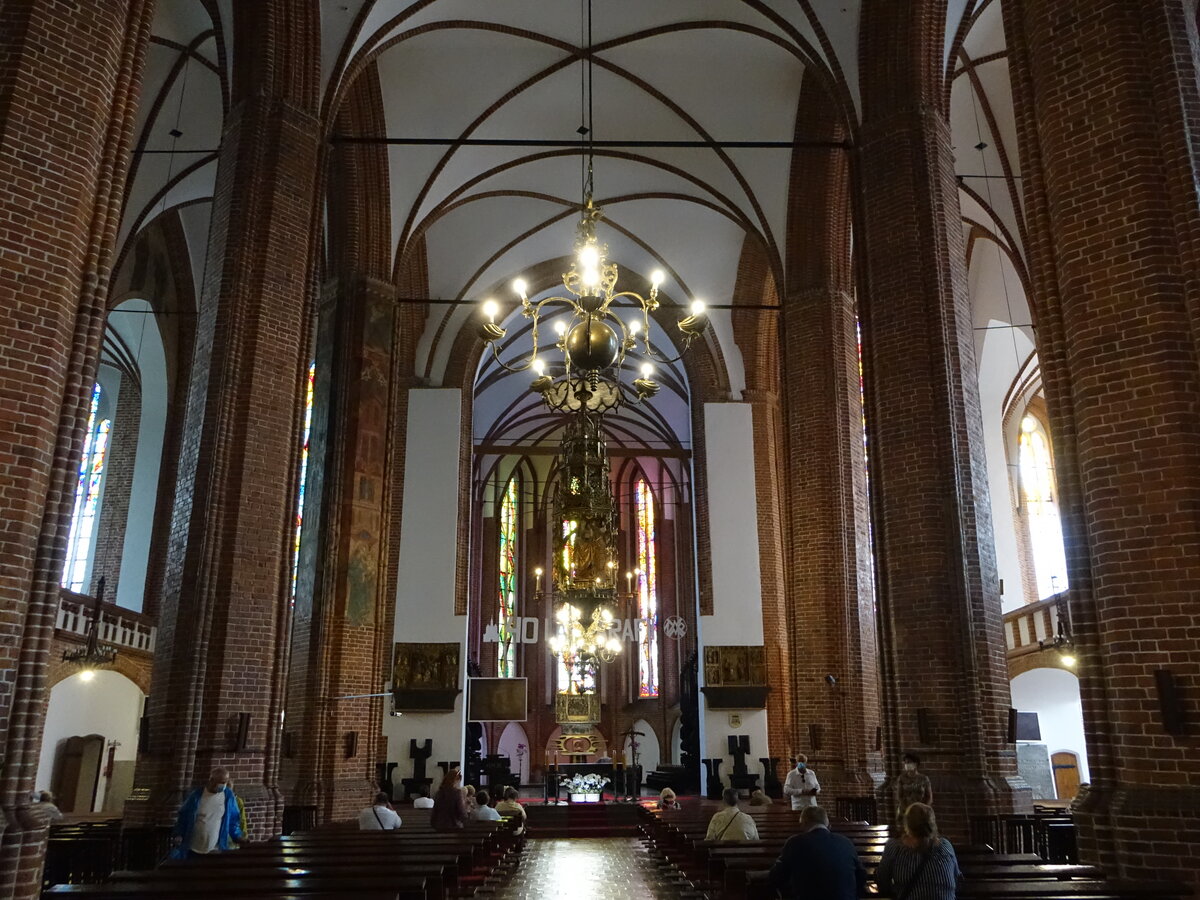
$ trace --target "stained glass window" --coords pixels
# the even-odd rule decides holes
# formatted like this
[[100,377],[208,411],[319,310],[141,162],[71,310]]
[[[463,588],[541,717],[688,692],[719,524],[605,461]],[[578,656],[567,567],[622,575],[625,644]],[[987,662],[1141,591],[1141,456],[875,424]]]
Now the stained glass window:
[[1019,468],[1022,498],[1033,556],[1034,569],[1039,599],[1044,599],[1065,590],[1068,586],[1065,555],[1061,525],[1055,494],[1053,467],[1047,437],[1041,422],[1035,416],[1027,415],[1022,419],[1019,441]]
[[[560,655],[556,656],[558,692],[581,693],[593,693],[596,689],[596,669],[594,661],[584,659],[581,654],[575,654],[566,660]],[[564,520],[562,524],[562,534],[564,541],[562,551],[562,569],[564,573],[571,573],[574,567],[573,552],[578,524],[577,520]]]
[[658,617],[656,563],[655,506],[653,495],[648,484],[640,479],[635,488],[636,546],[638,564],[637,581],[638,613],[640,621],[638,638],[639,644],[639,697],[657,697],[659,693],[658,671],[659,655],[657,635]]
[[508,481],[501,501],[499,520],[499,564],[498,621],[500,638],[498,648],[497,677],[514,677],[516,673],[516,645],[514,639],[517,592],[516,583],[518,527],[517,480],[513,478]]
[[313,408],[315,376],[315,362],[311,362],[308,370],[305,383],[305,406],[304,421],[294,534],[293,563],[291,598],[294,604],[296,594],[303,518],[306,478],[310,447],[310,437]]
[[102,390],[97,382],[93,390],[77,482],[75,500],[68,539],[66,559],[61,583],[63,587],[76,592],[83,592],[92,545],[111,425],[110,419],[98,419]]

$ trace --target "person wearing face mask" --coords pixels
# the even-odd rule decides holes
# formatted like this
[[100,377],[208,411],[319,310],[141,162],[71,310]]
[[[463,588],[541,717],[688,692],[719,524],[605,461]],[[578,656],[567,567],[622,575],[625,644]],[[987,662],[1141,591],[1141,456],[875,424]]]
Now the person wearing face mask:
[[897,821],[902,822],[905,811],[915,802],[931,806],[933,798],[930,779],[918,771],[920,760],[916,754],[909,752],[902,756],[903,771],[894,781],[893,790],[896,806]]
[[176,860],[230,850],[244,837],[241,821],[241,813],[235,796],[229,785],[229,771],[222,766],[212,770],[206,784],[194,790],[185,800],[179,812],[173,835],[174,850],[170,856]]
[[817,807],[817,796],[820,791],[820,786],[816,775],[807,765],[807,757],[801,753],[797,758],[797,765],[786,777],[783,789],[784,794],[791,798],[791,810],[801,810],[807,807]]

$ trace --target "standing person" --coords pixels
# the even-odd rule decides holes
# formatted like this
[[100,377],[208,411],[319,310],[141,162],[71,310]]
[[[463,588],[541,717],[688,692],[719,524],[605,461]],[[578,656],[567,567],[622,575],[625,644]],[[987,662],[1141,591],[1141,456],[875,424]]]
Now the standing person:
[[499,812],[490,806],[490,797],[489,792],[483,789],[479,789],[476,794],[477,807],[474,818],[480,821],[500,821],[502,817]]
[[952,845],[948,840],[939,836],[933,809],[924,803],[913,803],[905,811],[903,817],[903,835],[887,841],[875,875],[880,892],[905,900],[955,900],[958,879],[962,877]]
[[527,814],[523,807],[518,801],[519,794],[516,788],[509,786],[503,791],[503,799],[496,804],[495,810],[506,818],[511,817],[517,819],[517,826],[513,833],[519,835],[523,834],[526,826]]
[[174,848],[171,857],[177,859],[230,850],[232,843],[244,838],[240,823],[241,815],[234,792],[228,787],[229,774],[227,769],[219,767],[213,769],[205,785],[194,790],[185,800],[180,809],[173,833]]
[[756,841],[760,839],[756,823],[752,817],[738,808],[738,795],[736,790],[727,787],[722,794],[725,808],[717,812],[711,819],[704,840],[739,842],[744,841]]
[[387,793],[381,791],[375,795],[373,805],[361,811],[358,818],[359,830],[394,830],[401,827],[402,821],[400,817],[393,808]]
[[465,793],[460,788],[462,775],[460,769],[452,769],[445,776],[435,796],[430,819],[431,826],[437,831],[450,831],[463,829],[468,818]]
[[783,789],[784,794],[791,798],[791,809],[794,811],[817,806],[817,795],[820,791],[820,786],[816,775],[807,765],[807,757],[801,753],[797,758],[797,765],[786,777]]
[[414,799],[412,804],[414,809],[432,809],[434,805],[433,799],[429,797],[429,791],[428,787],[424,785],[420,785],[417,789],[418,796]]
[[843,835],[832,833],[828,827],[829,820],[826,812],[817,805],[803,808],[800,817],[800,833],[789,838],[769,873],[769,883],[788,900],[853,900],[865,894],[866,874],[852,842]]
[[904,813],[914,802],[932,806],[933,796],[930,779],[918,771],[920,760],[915,753],[908,752],[902,756],[903,772],[895,779],[893,789],[896,806],[896,819],[902,829]]

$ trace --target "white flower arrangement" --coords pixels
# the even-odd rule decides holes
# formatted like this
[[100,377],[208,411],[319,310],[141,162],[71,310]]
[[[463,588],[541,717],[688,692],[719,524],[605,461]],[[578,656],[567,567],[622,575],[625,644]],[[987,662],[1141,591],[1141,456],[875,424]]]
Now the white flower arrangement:
[[571,794],[600,794],[605,786],[612,781],[609,777],[596,773],[586,773],[560,777],[560,785],[566,788],[567,792]]

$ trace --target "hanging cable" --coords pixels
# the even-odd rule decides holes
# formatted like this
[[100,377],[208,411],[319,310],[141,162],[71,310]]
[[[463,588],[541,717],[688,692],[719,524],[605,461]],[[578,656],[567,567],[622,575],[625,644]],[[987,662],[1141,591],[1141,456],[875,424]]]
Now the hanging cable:
[[[983,139],[976,97],[975,85],[972,81],[970,88],[970,94],[977,136],[976,148],[979,152],[985,182],[988,210],[993,218],[997,218],[991,187],[992,178],[988,170],[988,165],[985,151],[988,145]],[[1015,323],[1007,283],[1003,255],[997,235],[994,243],[996,248],[998,268],[1005,299],[1007,315],[1017,371],[1020,372],[1022,365],[1021,358],[1015,335],[1018,327]]]

